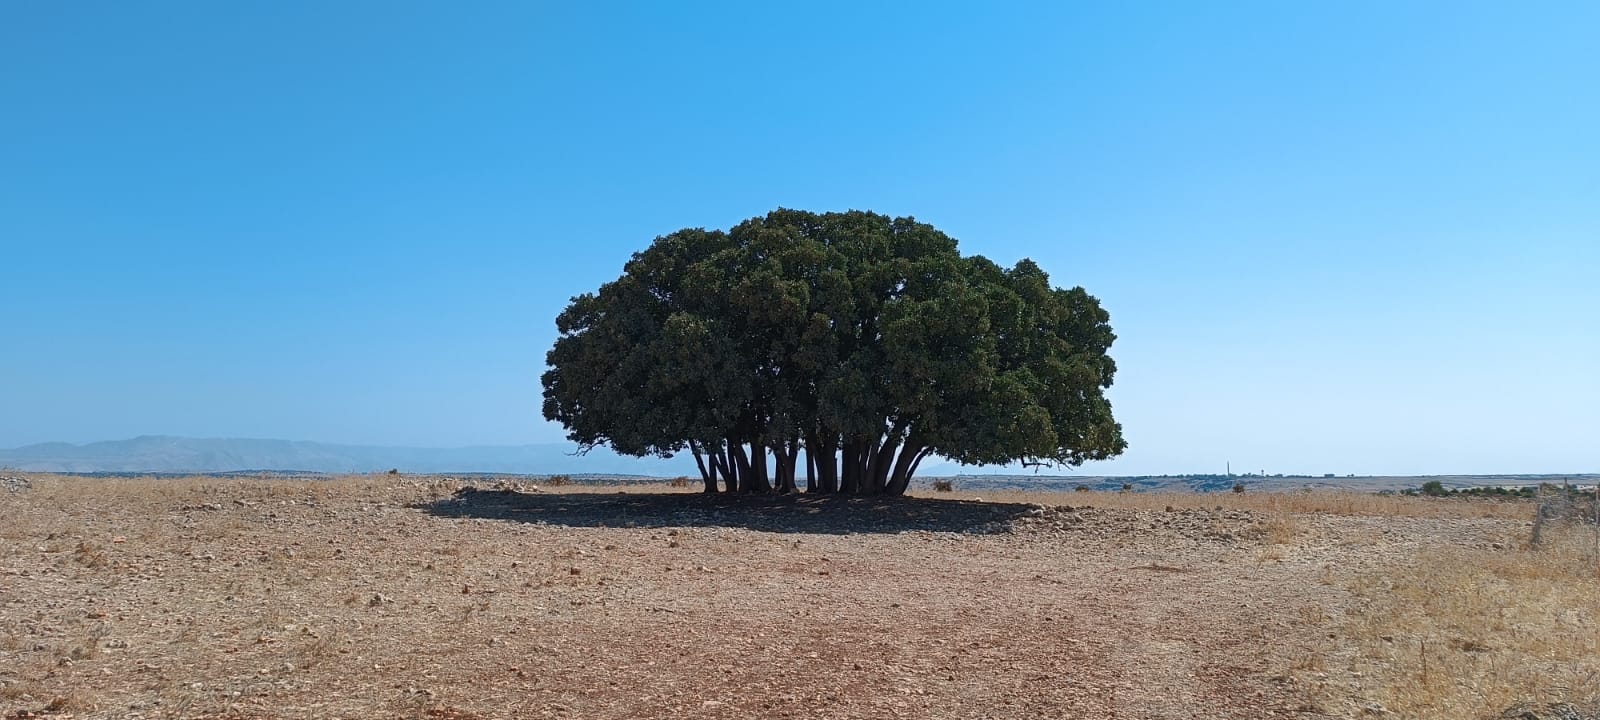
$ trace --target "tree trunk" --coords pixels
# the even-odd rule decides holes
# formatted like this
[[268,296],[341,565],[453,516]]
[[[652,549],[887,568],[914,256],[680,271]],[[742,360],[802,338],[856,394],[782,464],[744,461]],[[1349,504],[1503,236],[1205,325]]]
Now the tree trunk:
[[900,496],[906,492],[914,470],[914,466],[924,449],[916,441],[909,441],[901,448],[884,492],[889,495]]
[[772,447],[773,463],[773,474],[772,479],[775,491],[781,494],[786,494],[791,491],[788,486],[788,477],[790,473],[790,469],[787,463],[789,455],[785,443],[781,442]]
[[825,446],[819,434],[814,430],[806,435],[804,443],[807,460],[807,492],[819,494],[827,493],[837,489],[828,487],[828,475],[822,464],[824,453],[831,453],[831,449]]
[[729,493],[737,492],[738,486],[738,467],[729,447],[719,447],[715,457],[719,465],[724,485],[723,491]]
[[751,481],[752,471],[750,462],[742,444],[730,439],[729,446],[729,454],[732,460],[732,465],[735,471],[735,482],[733,488],[733,492],[746,492]]
[[908,478],[915,475],[922,461],[933,453],[933,448],[924,448],[917,456],[914,460],[908,472]]
[[703,483],[703,491],[707,493],[714,493],[718,491],[715,460],[709,457],[710,449],[706,449],[707,457],[703,458],[701,448],[691,440],[688,444],[702,477]]
[[866,495],[875,494],[875,488],[871,488],[871,461],[875,454],[876,441],[863,441],[858,451],[856,463],[857,482],[856,493],[860,495]]
[[805,448],[806,460],[806,487],[805,492],[808,494],[815,494],[819,492],[818,488],[816,468],[816,447],[812,442],[808,441]]
[[870,484],[871,494],[877,494],[886,493],[888,480],[893,465],[895,450],[899,447],[900,439],[897,433],[892,433],[882,441],[877,451],[873,454],[870,473]]
[[778,468],[776,477],[779,492],[787,495],[798,491],[796,481],[798,460],[800,445],[798,438],[791,438],[774,448],[775,461]]
[[749,493],[764,493],[772,491],[765,446],[757,440],[750,444],[749,458],[745,458],[742,445],[739,451],[741,459],[741,476],[745,467],[749,468],[749,474],[748,478],[741,477],[741,491]]
[[839,444],[838,436],[831,436],[821,443],[816,461],[819,475],[819,484],[823,493],[840,493],[839,465],[837,455]]
[[856,494],[860,491],[861,479],[861,467],[860,458],[864,451],[862,445],[859,441],[851,440],[843,443],[842,454],[842,462],[840,472],[840,492],[846,494]]

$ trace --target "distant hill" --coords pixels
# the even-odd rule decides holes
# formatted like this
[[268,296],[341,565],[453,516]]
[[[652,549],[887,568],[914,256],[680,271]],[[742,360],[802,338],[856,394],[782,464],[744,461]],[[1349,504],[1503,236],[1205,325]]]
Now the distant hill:
[[[629,458],[599,448],[584,456],[573,455],[576,446],[565,443],[447,448],[361,446],[264,439],[204,439],[164,436],[142,436],[134,439],[83,444],[47,443],[0,451],[0,468],[39,472],[184,474],[258,471],[316,473],[369,473],[393,469],[416,474],[488,474],[600,476],[668,477],[681,475],[699,477],[693,459],[683,454],[670,460]],[[961,474],[961,467],[950,463],[934,463],[915,483],[924,488],[935,478],[950,479],[958,492],[1011,489],[1071,490],[1081,485],[1094,490],[1117,490],[1127,483],[1134,491],[1225,492],[1241,481],[1248,491],[1280,491],[1307,488],[1334,488],[1361,491],[1399,490],[1437,479],[1450,488],[1496,486],[1519,487],[1545,482],[1592,486],[1600,482],[1600,474],[1534,475],[1360,476],[1281,476],[1194,474],[1150,476],[1061,476],[1007,473],[1007,468],[995,468],[996,474]]]
[[47,443],[0,451],[0,467],[29,471],[82,473],[103,472],[183,473],[261,470],[330,473],[361,473],[397,469],[409,473],[441,473],[460,472],[534,474],[697,475],[693,460],[685,455],[668,460],[622,457],[601,448],[583,456],[571,455],[576,446],[564,443],[446,448],[388,447],[327,444],[315,442],[257,439],[204,439],[164,436],[143,436],[131,439],[83,444]]

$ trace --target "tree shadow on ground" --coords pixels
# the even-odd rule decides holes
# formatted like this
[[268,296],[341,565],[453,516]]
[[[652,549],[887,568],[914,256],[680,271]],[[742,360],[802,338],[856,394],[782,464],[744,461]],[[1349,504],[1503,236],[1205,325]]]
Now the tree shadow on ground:
[[691,527],[728,527],[782,533],[838,534],[922,531],[985,534],[1005,531],[1010,523],[1034,507],[1026,504],[909,497],[862,497],[827,495],[715,494],[646,492],[518,492],[510,489],[483,490],[468,487],[449,497],[416,506],[438,517],[491,519],[575,527],[648,528]]

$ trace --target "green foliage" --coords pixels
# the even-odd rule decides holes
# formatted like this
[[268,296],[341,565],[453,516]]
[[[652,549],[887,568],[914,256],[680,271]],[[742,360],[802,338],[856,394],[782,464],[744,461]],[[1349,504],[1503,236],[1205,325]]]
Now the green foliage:
[[[1463,488],[1456,489],[1444,487],[1441,481],[1434,480],[1423,483],[1419,488],[1411,488],[1401,491],[1401,495],[1436,497],[1446,498],[1453,497],[1469,497],[1499,499],[1530,499],[1540,496],[1540,486],[1529,486],[1510,488],[1500,486]],[[1563,492],[1561,486],[1545,484],[1544,487],[1547,494],[1559,494]],[[1575,497],[1581,496],[1588,491],[1582,491],[1570,487],[1566,492]]]
[[548,356],[543,414],[563,424],[583,449],[606,444],[622,454],[670,456],[685,449],[695,454],[708,490],[716,490],[719,476],[740,489],[766,489],[769,451],[775,464],[771,478],[779,490],[793,490],[802,447],[810,490],[901,494],[921,461],[934,453],[968,465],[1018,461],[1070,465],[1114,456],[1127,447],[1104,393],[1114,376],[1108,315],[1084,289],[1055,289],[1042,269],[1027,259],[1007,270],[981,257],[961,257],[955,241],[928,224],[859,211],[820,214],[781,209],[723,231],[688,229],[660,237],[626,264],[622,277],[575,299],[556,320],[560,336]]

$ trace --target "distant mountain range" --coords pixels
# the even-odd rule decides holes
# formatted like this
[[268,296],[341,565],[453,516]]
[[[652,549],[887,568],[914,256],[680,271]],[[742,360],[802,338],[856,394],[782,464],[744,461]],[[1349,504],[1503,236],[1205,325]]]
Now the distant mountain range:
[[169,473],[260,471],[294,471],[328,473],[363,473],[395,469],[409,473],[472,473],[653,475],[657,476],[698,475],[692,458],[683,455],[669,460],[624,457],[600,448],[580,457],[573,454],[577,446],[565,443],[447,448],[389,447],[327,444],[315,442],[259,439],[203,439],[166,436],[142,436],[131,439],[84,444],[46,443],[0,451],[0,467],[26,471],[79,473],[110,472]]

